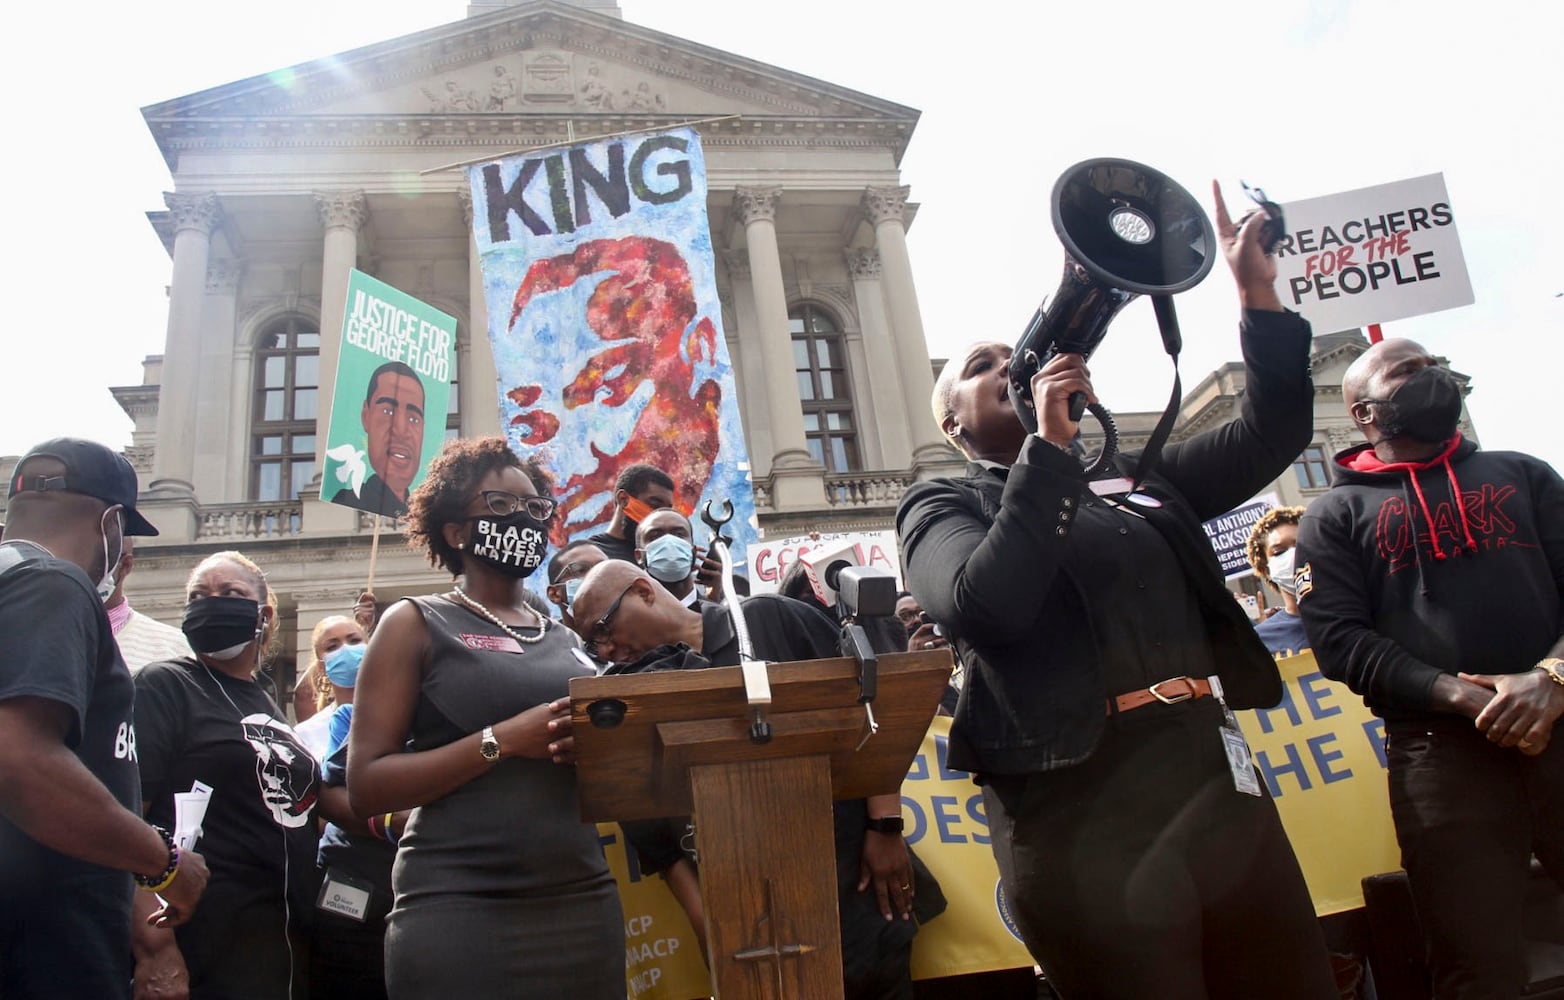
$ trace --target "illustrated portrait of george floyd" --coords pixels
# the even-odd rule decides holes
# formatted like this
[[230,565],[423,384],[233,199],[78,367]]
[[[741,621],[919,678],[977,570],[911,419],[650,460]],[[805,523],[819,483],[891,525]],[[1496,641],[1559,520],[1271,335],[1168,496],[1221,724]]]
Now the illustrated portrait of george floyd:
[[[392,518],[406,514],[409,495],[422,464],[426,412],[424,384],[414,370],[403,362],[387,362],[374,370],[369,379],[360,416],[366,443],[363,453],[349,445],[342,458],[348,467],[347,485],[337,491],[330,501]],[[336,459],[339,449],[333,448],[329,454]]]

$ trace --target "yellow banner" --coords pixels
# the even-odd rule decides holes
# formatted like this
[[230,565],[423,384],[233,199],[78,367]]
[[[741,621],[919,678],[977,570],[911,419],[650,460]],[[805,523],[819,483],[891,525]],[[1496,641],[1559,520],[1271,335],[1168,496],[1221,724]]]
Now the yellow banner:
[[914,942],[912,965],[914,979],[934,978],[983,971],[1030,967],[1034,964],[1010,916],[993,857],[981,789],[967,772],[949,770],[947,751],[951,718],[936,716],[903,786],[902,802],[907,841],[939,882],[948,902],[948,910],[921,928]]
[[[1277,661],[1286,685],[1282,702],[1270,711],[1237,713],[1261,775],[1275,800],[1320,915],[1362,906],[1360,878],[1399,868],[1399,855],[1390,818],[1384,774],[1383,726],[1345,686],[1324,679],[1310,653]],[[949,718],[935,718],[903,786],[902,805],[909,843],[940,883],[949,904],[946,912],[920,929],[913,948],[912,977],[922,979],[1031,966],[1033,962],[1011,920],[992,855],[981,791],[969,774],[947,768]],[[708,976],[690,925],[661,878],[643,877],[627,856],[618,826],[604,823],[599,829],[609,863],[619,883],[626,921],[627,996],[633,1000],[686,1000],[709,996]]]
[[711,996],[709,977],[696,937],[684,912],[660,877],[642,874],[616,823],[599,824],[599,838],[610,868],[617,881],[625,920],[626,995],[629,1000],[689,1000]]
[[1360,881],[1364,876],[1398,870],[1400,858],[1390,815],[1385,767],[1383,722],[1368,711],[1361,699],[1344,685],[1323,678],[1311,651],[1277,660],[1285,685],[1283,700],[1275,709],[1238,713],[1240,725],[1254,753],[1255,763],[1277,806],[1305,876],[1318,913],[1322,916],[1363,906]]

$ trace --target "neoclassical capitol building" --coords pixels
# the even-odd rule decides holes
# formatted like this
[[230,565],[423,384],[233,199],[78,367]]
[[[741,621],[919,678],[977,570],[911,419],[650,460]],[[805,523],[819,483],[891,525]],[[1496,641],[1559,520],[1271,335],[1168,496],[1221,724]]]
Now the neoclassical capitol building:
[[[634,25],[612,0],[475,2],[458,22],[151,105],[142,114],[174,177],[164,210],[148,213],[172,260],[165,350],[146,360],[140,383],[111,390],[136,425],[126,452],[142,476],[142,508],[162,534],[141,544],[127,591],[138,610],[177,623],[184,578],[205,553],[239,547],[266,569],[283,607],[285,649],[277,665],[281,689],[307,661],[309,631],[323,615],[346,612],[366,580],[373,519],[321,500],[319,478],[349,270],[356,267],[458,318],[457,363],[446,421],[448,437],[500,433],[496,385],[464,171],[433,169],[577,139],[698,121],[710,180],[708,206],[727,347],[733,363],[761,527],[769,535],[889,527],[902,491],[913,481],[962,468],[928,413],[932,374],[906,240],[915,212],[899,166],[919,116],[914,109]],[[1300,502],[1324,490],[1327,455],[1353,439],[1340,405],[1339,374],[1367,344],[1355,332],[1316,339],[1317,441],[1276,487],[1285,502]],[[373,588],[381,602],[448,585],[384,523]],[[1178,436],[1209,427],[1233,415],[1244,372],[1234,363],[1210,375],[1187,393]],[[1145,440],[1156,414],[1120,415],[1126,448]]]

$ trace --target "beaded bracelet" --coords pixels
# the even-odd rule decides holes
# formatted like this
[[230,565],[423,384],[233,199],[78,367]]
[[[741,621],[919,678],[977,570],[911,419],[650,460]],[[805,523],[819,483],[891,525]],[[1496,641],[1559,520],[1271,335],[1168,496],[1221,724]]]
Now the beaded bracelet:
[[156,893],[163,891],[174,880],[179,866],[180,852],[169,832],[161,827],[153,825],[152,829],[159,834],[169,852],[167,867],[157,875],[148,877],[138,873],[133,873],[134,880],[140,888]]

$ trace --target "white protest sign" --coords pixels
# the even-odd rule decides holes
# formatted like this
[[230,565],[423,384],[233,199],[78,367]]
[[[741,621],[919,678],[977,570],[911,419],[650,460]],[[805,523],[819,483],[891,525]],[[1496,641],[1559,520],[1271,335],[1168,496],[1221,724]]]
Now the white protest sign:
[[1254,572],[1247,561],[1247,542],[1253,526],[1271,509],[1280,505],[1279,496],[1274,492],[1268,492],[1233,510],[1202,523],[1203,528],[1215,551],[1225,577],[1229,580],[1250,575]]
[[1351,329],[1472,304],[1474,297],[1442,173],[1284,204],[1288,236],[1278,249],[1278,290],[1284,305],[1301,313],[1321,333]]
[[767,540],[747,546],[750,585],[752,593],[775,593],[783,576],[799,555],[844,542],[855,543],[860,564],[886,570],[896,575],[898,587],[902,586],[898,551],[894,530],[866,532],[829,532]]

